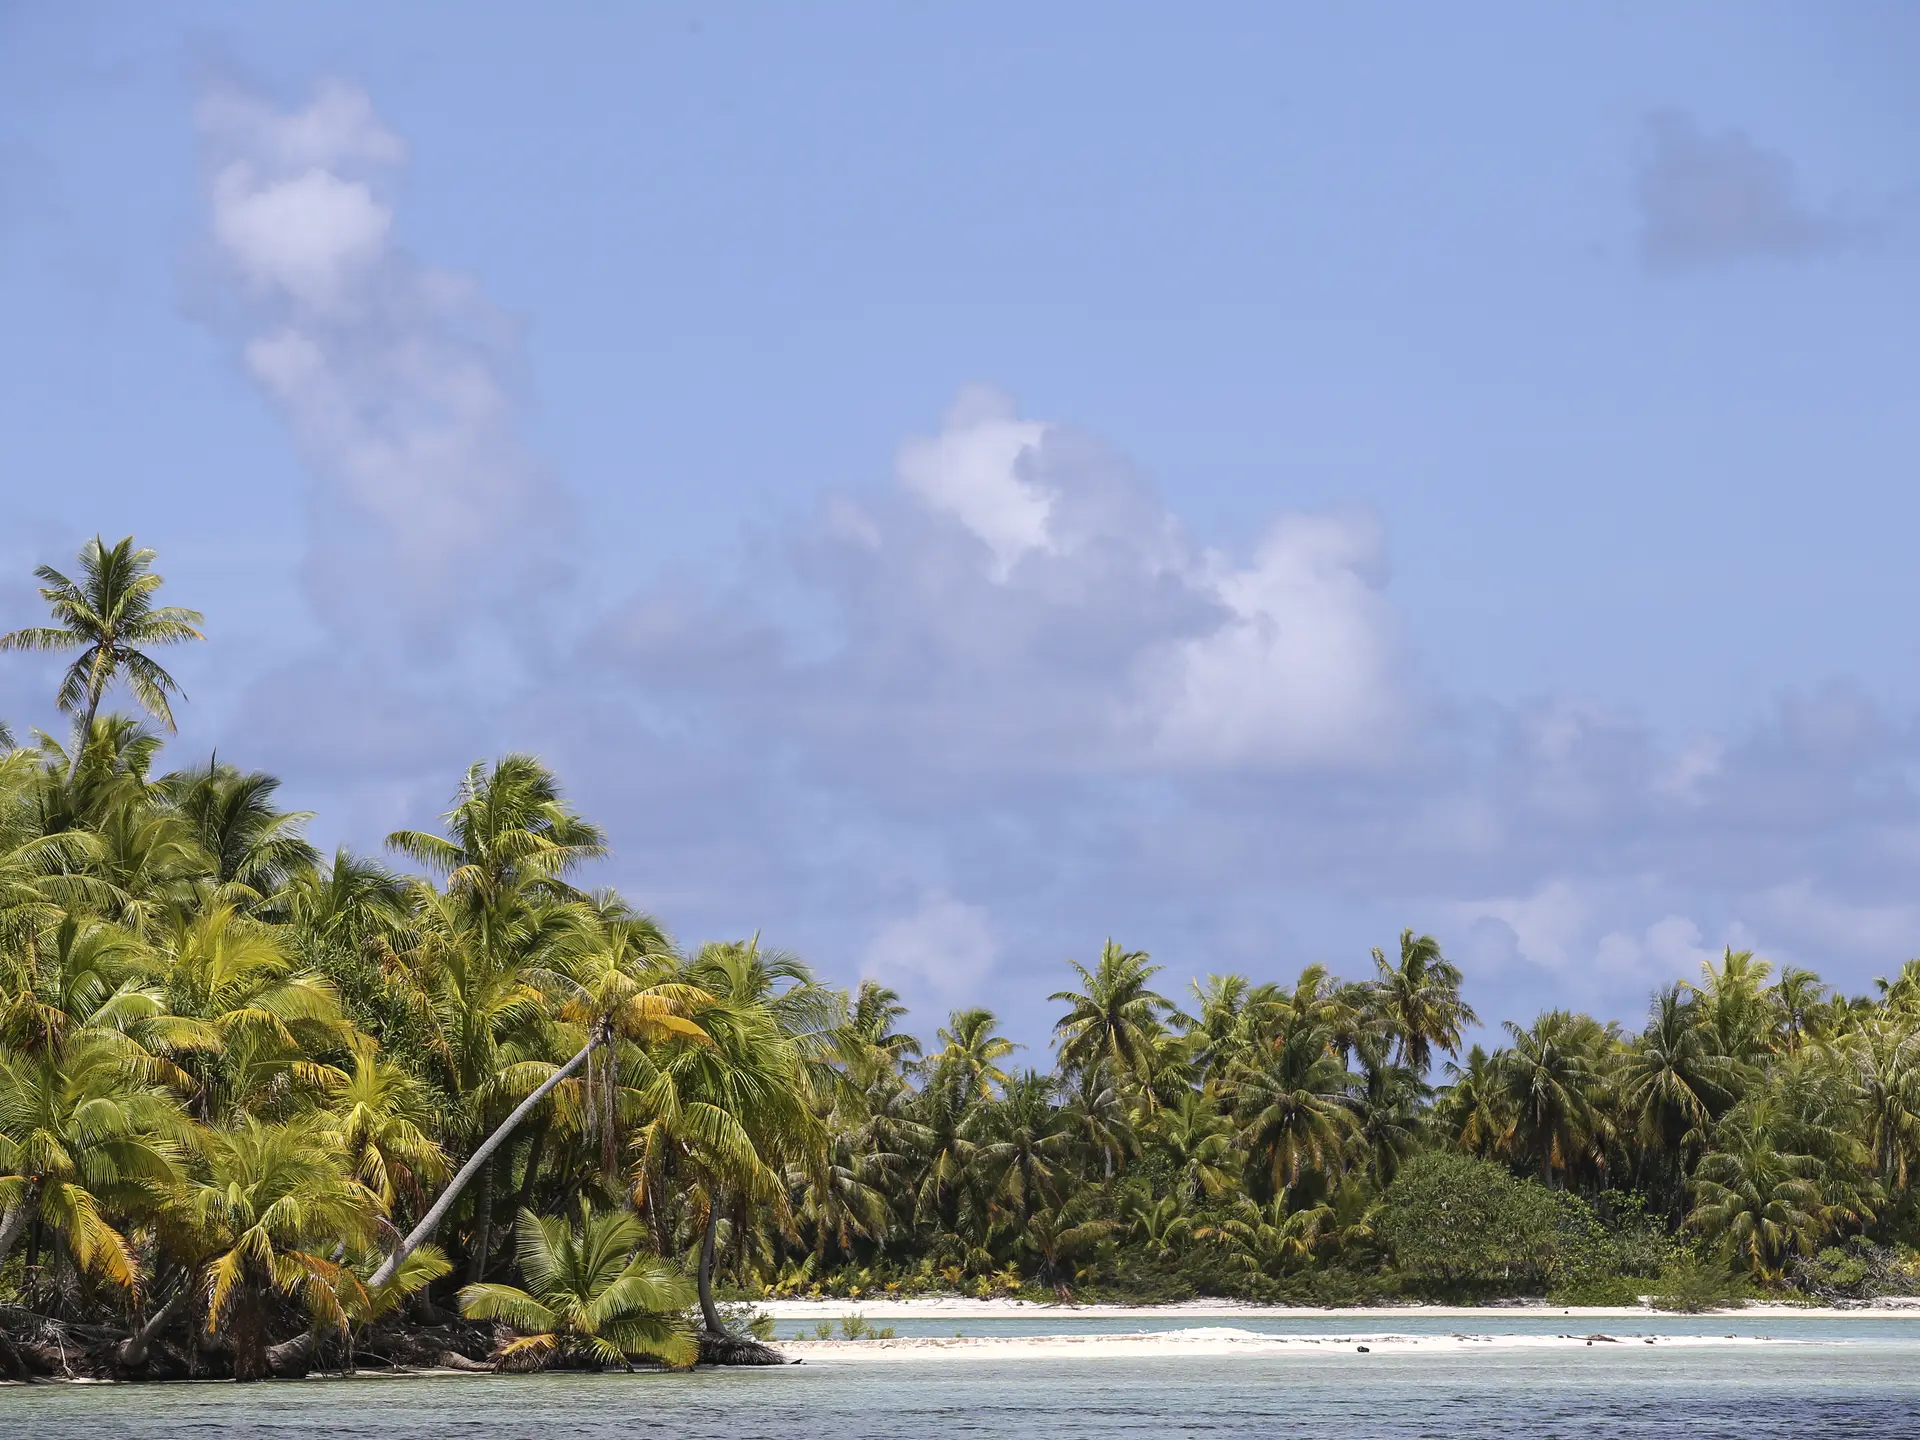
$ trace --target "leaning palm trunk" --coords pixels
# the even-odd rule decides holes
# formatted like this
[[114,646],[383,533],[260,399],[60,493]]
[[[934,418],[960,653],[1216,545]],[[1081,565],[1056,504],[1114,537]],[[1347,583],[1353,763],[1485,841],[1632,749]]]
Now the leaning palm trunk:
[[116,1363],[123,1368],[134,1369],[145,1364],[152,1342],[176,1316],[191,1296],[194,1289],[190,1280],[183,1280],[178,1290],[119,1346],[115,1354]]
[[584,1065],[597,1045],[610,1042],[610,1030],[603,1025],[597,1028],[587,1044],[514,1109],[512,1113],[493,1131],[449,1182],[442,1194],[422,1219],[382,1264],[369,1282],[369,1289],[378,1290],[391,1281],[407,1257],[429,1239],[450,1210],[466,1184],[490,1162],[495,1152],[525,1117],[530,1113],[561,1083]]
[[6,1214],[4,1221],[0,1221],[0,1262],[4,1262],[19,1238],[25,1231],[34,1211],[36,1182]]
[[749,1336],[736,1335],[726,1328],[713,1298],[712,1282],[716,1256],[716,1241],[719,1218],[718,1207],[710,1204],[697,1273],[697,1291],[704,1325],[698,1339],[700,1363],[725,1365],[777,1365],[786,1363],[784,1357],[770,1347]]

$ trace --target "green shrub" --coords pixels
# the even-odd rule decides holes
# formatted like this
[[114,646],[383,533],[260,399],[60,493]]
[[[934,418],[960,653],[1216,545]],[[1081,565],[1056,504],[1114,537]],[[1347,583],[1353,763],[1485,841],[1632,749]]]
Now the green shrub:
[[1700,1313],[1738,1304],[1751,1296],[1751,1287],[1744,1277],[1735,1274],[1723,1254],[1703,1255],[1688,1249],[1676,1255],[1663,1269],[1649,1290],[1648,1301],[1653,1309],[1681,1313]]
[[1411,1289],[1454,1294],[1542,1287],[1563,1244],[1570,1235],[1584,1236],[1593,1218],[1578,1198],[1516,1180],[1503,1166],[1459,1153],[1435,1152],[1410,1159],[1385,1194],[1374,1230]]

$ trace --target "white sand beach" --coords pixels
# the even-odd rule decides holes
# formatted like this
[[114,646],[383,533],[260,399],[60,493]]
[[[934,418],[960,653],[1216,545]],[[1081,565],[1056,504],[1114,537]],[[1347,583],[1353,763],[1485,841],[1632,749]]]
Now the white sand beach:
[[1554,1336],[1478,1334],[1420,1335],[1357,1332],[1308,1336],[1275,1336],[1220,1325],[1147,1334],[1068,1335],[1019,1337],[925,1337],[867,1340],[820,1340],[780,1341],[777,1347],[791,1359],[799,1362],[882,1363],[947,1360],[1132,1359],[1195,1356],[1305,1356],[1333,1354],[1444,1354],[1593,1347],[1603,1345],[1689,1349],[1771,1345],[1790,1346],[1808,1342],[1749,1336],[1643,1336],[1582,1332]]
[[[1470,1307],[1430,1305],[1330,1308],[1261,1305],[1229,1300],[1197,1300],[1166,1305],[1050,1304],[1011,1298],[978,1299],[955,1296],[892,1297],[879,1295],[850,1299],[789,1299],[756,1301],[753,1308],[780,1321],[817,1321],[859,1315],[881,1326],[894,1319],[933,1319],[978,1320],[1002,1318],[1144,1319],[1252,1317],[1354,1319],[1385,1327],[1397,1316],[1471,1319],[1496,1328],[1502,1316],[1535,1318],[1561,1316],[1576,1320],[1643,1319],[1662,1314],[1645,1306],[1605,1307],[1562,1307],[1543,1302]],[[1816,1319],[1881,1318],[1905,1315],[1920,1321],[1920,1298],[1894,1298],[1859,1307],[1836,1308],[1754,1301],[1719,1313]]]

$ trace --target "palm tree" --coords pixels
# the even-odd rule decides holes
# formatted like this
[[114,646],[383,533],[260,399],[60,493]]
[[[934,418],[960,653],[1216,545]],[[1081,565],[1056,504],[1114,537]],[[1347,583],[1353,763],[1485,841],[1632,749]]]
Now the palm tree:
[[1702,1159],[1694,1180],[1699,1197],[1688,1221],[1709,1236],[1725,1236],[1759,1279],[1778,1279],[1791,1253],[1811,1253],[1825,1227],[1821,1193],[1813,1178],[1820,1167],[1813,1156],[1784,1151],[1768,1124],[1743,1117],[1744,1123],[1730,1123],[1716,1135],[1715,1149]]
[[1848,1036],[1835,1047],[1836,1059],[1852,1067],[1854,1084],[1864,1116],[1865,1138],[1875,1173],[1897,1194],[1908,1193],[1914,1171],[1920,1167],[1920,1036],[1908,1025],[1885,1017]]
[[327,1109],[317,1113],[321,1123],[336,1133],[353,1178],[369,1188],[391,1214],[403,1198],[420,1205],[428,1189],[445,1180],[450,1170],[444,1153],[429,1133],[435,1124],[429,1097],[416,1078],[398,1064],[380,1057],[369,1037],[355,1044],[352,1070],[330,1089]]
[[1162,1029],[1162,1020],[1175,1008],[1148,986],[1161,967],[1150,965],[1146,951],[1126,951],[1109,937],[1095,971],[1070,961],[1084,989],[1055,991],[1049,999],[1072,1007],[1054,1026],[1062,1068],[1071,1073],[1104,1062],[1118,1075],[1130,1075],[1150,1097],[1155,1055],[1154,1044]]
[[1788,966],[1782,970],[1780,977],[1767,994],[1779,1018],[1780,1040],[1786,1053],[1793,1056],[1809,1038],[1814,1038],[1831,1000],[1831,992],[1815,972],[1803,968]]
[[1362,1052],[1359,1083],[1352,1088],[1350,1103],[1354,1113],[1353,1142],[1359,1167],[1381,1190],[1391,1183],[1402,1161],[1419,1145],[1425,1107],[1433,1091],[1412,1065],[1390,1062],[1382,1056]]
[[1479,1023],[1476,1013],[1461,997],[1462,972],[1442,955],[1439,943],[1430,935],[1415,936],[1409,927],[1400,935],[1398,964],[1390,963],[1378,947],[1371,952],[1377,972],[1370,996],[1396,1045],[1396,1059],[1424,1077],[1430,1068],[1435,1046],[1452,1056],[1458,1054],[1464,1028]]
[[177,1223],[191,1235],[205,1289],[209,1332],[226,1335],[232,1346],[235,1379],[245,1381],[263,1378],[268,1370],[267,1343],[275,1295],[301,1304],[314,1325],[346,1330],[351,1306],[366,1304],[365,1285],[336,1255],[368,1246],[382,1208],[376,1195],[350,1176],[337,1133],[310,1115],[283,1125],[268,1125],[250,1117],[235,1126],[206,1133],[201,1142],[206,1173],[185,1185]]
[[1702,1025],[1699,1002],[1685,987],[1677,983],[1657,993],[1647,1027],[1621,1058],[1621,1099],[1643,1151],[1672,1158],[1683,1176],[1708,1139],[1712,1124],[1732,1102],[1737,1077],[1733,1063],[1716,1051],[1709,1031]]
[[[541,1033],[549,1014],[535,980],[573,931],[584,899],[566,880],[580,864],[605,855],[605,835],[567,806],[554,775],[529,755],[509,754],[490,767],[480,762],[469,768],[454,807],[443,817],[447,836],[406,829],[389,835],[388,846],[446,879],[444,895],[421,886],[416,905],[424,923],[412,965],[415,992],[434,1017],[437,1040],[466,1127],[475,1137],[495,1132],[489,1154],[505,1138],[496,1123],[504,1069],[521,1060],[551,1058],[554,1050]],[[467,1278],[480,1281],[492,1255],[496,1165],[481,1168]],[[464,1168],[450,1186],[456,1191],[466,1183]],[[577,1055],[590,1056],[592,1040]],[[515,1109],[512,1124],[527,1112]]]
[[1710,960],[1701,963],[1703,983],[1687,986],[1700,1002],[1702,1019],[1712,1035],[1720,1054],[1740,1065],[1751,1064],[1770,1049],[1777,1016],[1765,985],[1773,967],[1749,951],[1734,951],[1727,946],[1719,965]]
[[1072,1149],[1073,1137],[1064,1111],[1054,1103],[1054,1080],[1029,1069],[1010,1082],[1000,1100],[979,1107],[969,1119],[969,1138],[974,1141],[974,1161],[982,1188],[994,1206],[1017,1224],[1024,1224],[1039,1206],[1059,1199],[1058,1167]]
[[1542,1182],[1551,1187],[1556,1179],[1593,1154],[1604,1122],[1596,1106],[1603,1080],[1593,1052],[1592,1021],[1557,1009],[1541,1016],[1530,1029],[1504,1023],[1512,1044],[1499,1058],[1499,1075],[1510,1108],[1512,1153],[1536,1157]]
[[1235,1073],[1233,1080],[1242,1144],[1276,1195],[1293,1189],[1309,1171],[1325,1174],[1336,1162],[1354,1121],[1349,1096],[1350,1076],[1335,1050],[1331,1006],[1322,969],[1311,965],[1275,1011],[1279,1027],[1266,1056]]
[[949,1091],[954,1108],[963,1111],[1009,1083],[1009,1077],[999,1064],[1018,1047],[998,1033],[998,1018],[991,1010],[977,1007],[952,1012],[948,1026],[936,1031],[941,1048],[921,1063],[931,1086]]
[[517,1255],[526,1290],[503,1284],[470,1284],[458,1295],[462,1312],[474,1319],[502,1319],[522,1333],[502,1349],[497,1365],[502,1370],[540,1369],[582,1362],[596,1370],[609,1363],[630,1368],[634,1358],[653,1358],[673,1366],[690,1366],[698,1353],[693,1331],[684,1314],[695,1298],[685,1278],[656,1259],[634,1255],[645,1234],[634,1216],[619,1212],[596,1214],[583,1202],[578,1232],[564,1218],[543,1219],[523,1208],[517,1220]]
[[704,1039],[676,1038],[664,1045],[658,1058],[643,1057],[648,1074],[635,1086],[648,1120],[635,1132],[635,1203],[658,1212],[669,1202],[669,1175],[676,1171],[696,1185],[702,1218],[697,1290],[706,1333],[717,1348],[733,1344],[712,1297],[720,1224],[729,1210],[739,1213],[760,1204],[782,1219],[789,1200],[782,1168],[790,1163],[819,1168],[825,1160],[824,1133],[814,1105],[818,1094],[810,1064],[824,1053],[842,1019],[802,965],[791,957],[765,954],[752,943],[705,945],[683,969],[681,979],[706,997],[689,1012]]
[[56,625],[49,627],[29,627],[0,636],[0,651],[80,651],[65,672],[57,698],[60,710],[79,716],[77,731],[84,744],[91,738],[94,718],[104,693],[123,673],[136,702],[171,731],[175,727],[168,696],[179,691],[174,679],[145,652],[152,647],[203,639],[201,613],[178,607],[154,607],[153,599],[164,579],[150,569],[156,552],[134,548],[130,535],[109,548],[98,535],[80,550],[81,579],[76,582],[48,565],[35,570]]
[[172,809],[185,822],[212,867],[207,877],[218,894],[255,908],[278,896],[294,875],[317,867],[320,857],[302,833],[311,813],[277,811],[272,802],[281,782],[275,777],[259,772],[243,773],[231,765],[210,761],[206,766],[166,776],[157,787]]
[[175,1175],[184,1125],[174,1098],[161,1088],[134,1080],[113,1047],[86,1035],[59,1046],[24,1055],[0,1054],[0,1251],[3,1261],[24,1232],[36,1250],[44,1234],[58,1237],[81,1270],[94,1269],[122,1287],[135,1284],[134,1260],[125,1238],[106,1217],[113,1211],[140,1216]]
[[1504,1152],[1513,1130],[1510,1099],[1505,1089],[1499,1063],[1476,1044],[1469,1050],[1465,1066],[1448,1061],[1445,1068],[1451,1082],[1439,1092],[1435,1108],[1435,1120],[1461,1151],[1484,1158]]

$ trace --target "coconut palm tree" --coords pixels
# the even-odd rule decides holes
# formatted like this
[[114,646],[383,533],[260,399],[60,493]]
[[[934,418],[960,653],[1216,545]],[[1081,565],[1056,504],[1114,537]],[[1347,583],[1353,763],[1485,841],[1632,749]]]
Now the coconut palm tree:
[[468,1285],[458,1295],[462,1312],[474,1319],[501,1319],[522,1333],[502,1348],[497,1365],[502,1370],[530,1370],[577,1363],[597,1369],[609,1364],[630,1367],[635,1358],[655,1359],[674,1366],[689,1366],[698,1355],[693,1329],[685,1314],[695,1298],[687,1279],[656,1259],[635,1254],[645,1231],[632,1214],[596,1213],[582,1203],[577,1230],[563,1218],[543,1219],[528,1210],[520,1210],[516,1226],[518,1264],[527,1288],[485,1283]]
[[998,1018],[991,1010],[977,1007],[952,1012],[948,1026],[936,1031],[941,1047],[921,1063],[930,1086],[946,1090],[955,1109],[963,1112],[1009,1083],[1009,1075],[999,1066],[1018,1046],[998,1033]]
[[352,1307],[367,1305],[366,1286],[337,1255],[369,1247],[382,1208],[377,1195],[351,1176],[337,1132],[312,1114],[277,1126],[249,1117],[235,1125],[203,1133],[199,1143],[205,1172],[185,1182],[171,1225],[195,1249],[207,1307],[207,1329],[231,1342],[235,1380],[258,1380],[268,1373],[267,1349],[276,1296],[292,1301],[305,1310],[313,1326],[346,1330]]
[[1536,1159],[1542,1183],[1548,1185],[1594,1155],[1602,1138],[1603,1119],[1598,1106],[1604,1080],[1595,1050],[1595,1028],[1587,1018],[1556,1010],[1545,1013],[1527,1030],[1510,1021],[1504,1026],[1512,1043],[1499,1057],[1498,1072],[1511,1117],[1510,1150],[1516,1156]]
[[1391,963],[1378,947],[1371,952],[1376,971],[1369,997],[1395,1044],[1395,1058],[1424,1077],[1430,1068],[1436,1046],[1450,1056],[1458,1054],[1464,1028],[1478,1023],[1477,1015],[1461,996],[1463,973],[1443,956],[1438,942],[1430,935],[1415,936],[1410,927],[1400,934],[1398,963]]
[[319,864],[318,854],[302,833],[312,813],[279,811],[272,803],[281,781],[261,772],[244,773],[232,766],[209,760],[207,765],[163,777],[157,788],[169,809],[183,820],[211,866],[206,879],[220,896],[245,908],[259,908],[278,896],[297,873],[311,870]]
[[1324,1174],[1334,1168],[1354,1121],[1349,1094],[1351,1077],[1335,1051],[1322,971],[1310,966],[1279,1010],[1280,1026],[1266,1055],[1236,1071],[1233,1080],[1241,1143],[1275,1195],[1294,1188],[1308,1171]]
[[1075,1141],[1065,1111],[1054,1103],[1055,1079],[1030,1069],[1012,1079],[1001,1098],[978,1107],[968,1121],[969,1137],[974,1143],[973,1159],[982,1189],[999,1212],[1021,1225],[1040,1206],[1060,1198],[1060,1170]]
[[1675,984],[1656,993],[1648,1025],[1621,1057],[1619,1081],[1622,1105],[1644,1154],[1666,1157],[1683,1176],[1707,1142],[1713,1122],[1732,1104],[1739,1074],[1733,1062],[1720,1053],[1704,1023],[1698,1000],[1686,986]]
[[816,1169],[825,1162],[825,1135],[815,1107],[819,1093],[810,1066],[832,1042],[832,1031],[839,1021],[803,966],[790,957],[765,955],[752,943],[705,945],[681,971],[682,980],[706,997],[689,1010],[704,1038],[676,1037],[645,1062],[648,1073],[636,1086],[647,1121],[635,1132],[634,1200],[657,1211],[668,1203],[670,1175],[692,1183],[702,1215],[697,1290],[706,1334],[720,1347],[732,1341],[715,1305],[712,1290],[721,1220],[759,1205],[784,1222],[788,1198],[783,1169],[791,1163]]
[[1815,1157],[1784,1150],[1769,1125],[1759,1117],[1740,1116],[1719,1128],[1714,1149],[1701,1160],[1695,1178],[1697,1200],[1688,1222],[1710,1237],[1726,1237],[1759,1280],[1778,1279],[1792,1253],[1811,1253],[1826,1228],[1820,1187],[1814,1182],[1820,1166]]
[[123,676],[136,702],[171,731],[175,726],[168,696],[179,692],[175,680],[146,653],[153,647],[203,639],[201,613],[186,608],[154,605],[153,600],[164,579],[151,569],[155,551],[135,548],[130,535],[109,548],[98,535],[80,550],[81,575],[77,582],[48,566],[37,567],[35,574],[43,583],[40,591],[56,623],[49,627],[29,627],[0,636],[0,651],[80,652],[65,671],[58,694],[59,709],[79,717],[76,733],[84,739],[90,736],[101,699],[115,681]]
[[1513,1129],[1510,1099],[1503,1085],[1497,1061],[1476,1044],[1469,1051],[1464,1066],[1448,1061],[1445,1068],[1451,1082],[1438,1092],[1434,1117],[1442,1132],[1450,1136],[1461,1151],[1484,1158],[1504,1153]]
[[1173,1005],[1150,988],[1151,979],[1162,967],[1150,965],[1146,951],[1127,951],[1109,937],[1093,972],[1075,961],[1068,961],[1081,980],[1082,990],[1062,989],[1048,998],[1072,1007],[1054,1026],[1061,1065],[1069,1074],[1106,1062],[1117,1076],[1130,1076],[1148,1097],[1154,1072],[1155,1045]]
[[134,1261],[125,1237],[107,1218],[112,1212],[141,1217],[174,1178],[185,1124],[172,1094],[133,1078],[115,1048],[91,1036],[78,1036],[61,1045],[27,1054],[0,1053],[0,1217],[0,1260],[4,1260],[24,1233],[36,1252],[43,1237],[58,1237],[81,1270],[94,1270],[125,1288],[135,1283]]
[[403,1199],[419,1207],[430,1189],[447,1179],[450,1168],[443,1150],[432,1137],[434,1118],[430,1099],[420,1082],[399,1064],[380,1056],[370,1037],[356,1038],[352,1069],[330,1088],[325,1109],[315,1113],[320,1123],[336,1134],[352,1176],[376,1194],[389,1214],[395,1211]]

